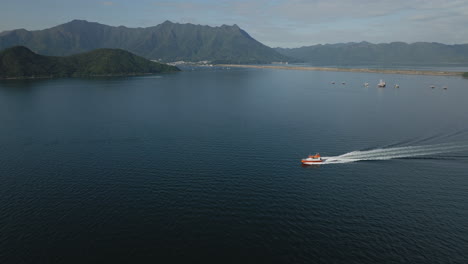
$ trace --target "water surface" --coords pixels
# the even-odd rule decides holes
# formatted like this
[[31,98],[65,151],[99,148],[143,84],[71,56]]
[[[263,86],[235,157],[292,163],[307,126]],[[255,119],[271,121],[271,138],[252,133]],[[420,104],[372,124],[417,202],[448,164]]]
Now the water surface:
[[[302,167],[299,160],[310,153],[319,152],[325,156],[339,156],[350,152],[411,146],[430,146],[448,143],[463,146],[468,140],[468,80],[458,77],[399,75],[383,75],[368,73],[294,71],[262,69],[207,69],[150,77],[5,81],[0,83],[0,257],[1,263],[142,262],[284,263],[466,263],[468,256],[468,151],[461,151],[385,160],[370,160],[314,167]],[[390,86],[381,90],[375,86],[381,78]]]

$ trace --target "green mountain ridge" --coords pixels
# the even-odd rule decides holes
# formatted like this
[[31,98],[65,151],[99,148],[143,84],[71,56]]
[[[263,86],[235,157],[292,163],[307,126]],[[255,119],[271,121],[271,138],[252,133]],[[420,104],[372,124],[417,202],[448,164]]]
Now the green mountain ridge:
[[74,21],[43,30],[29,31],[22,29],[7,31],[0,33],[0,50],[9,47],[19,45],[25,46],[40,54],[56,56],[65,56],[101,48],[114,48],[123,49],[152,60],[159,60],[167,62],[178,61],[202,61],[207,60],[216,63],[268,63],[274,61],[287,61],[287,57],[281,54],[257,41],[236,25],[230,26],[224,25],[216,27],[188,24],[180,24],[167,21],[156,26],[144,28],[128,28],[123,26],[115,27],[82,20],[72,20]]
[[275,50],[284,55],[300,60],[319,65],[386,65],[390,64],[401,65],[437,65],[460,64],[468,64],[468,44],[449,45],[431,42],[418,42],[409,44],[402,42],[398,42],[374,44],[367,42],[362,42],[358,43],[344,43],[307,46],[298,48],[275,48]]
[[177,67],[150,61],[126,51],[117,49],[99,49],[84,53],[65,57],[45,56],[34,53],[29,49],[23,46],[17,46],[0,51],[0,79],[17,78],[59,77],[96,76],[112,76],[133,75],[150,74],[175,71],[180,71]]

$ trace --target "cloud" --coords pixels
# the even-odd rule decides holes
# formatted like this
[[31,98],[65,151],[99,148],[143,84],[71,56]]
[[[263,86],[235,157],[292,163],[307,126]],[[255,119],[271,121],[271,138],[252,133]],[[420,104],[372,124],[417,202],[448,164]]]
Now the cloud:
[[[160,0],[148,0],[150,5],[124,4],[130,8],[140,10],[139,26],[152,26],[167,20],[182,23],[189,23],[216,26],[224,24],[236,24],[245,30],[254,38],[270,46],[294,47],[307,45],[342,42],[355,42],[366,41],[377,43],[399,41],[410,42],[425,41],[449,43],[468,43],[468,32],[462,26],[468,24],[468,1],[464,0],[345,0]],[[101,2],[106,5],[114,5],[114,2]],[[133,22],[136,18],[127,17],[128,21]]]
[[[56,25],[60,22],[77,18],[82,18],[110,25],[124,25],[129,27],[142,26],[154,26],[166,20],[182,23],[190,23],[214,26],[237,24],[254,38],[270,46],[294,47],[313,44],[358,41],[383,42],[402,41],[406,42],[429,41],[448,43],[468,43],[468,32],[465,28],[468,23],[468,0],[309,0],[146,0],[132,1],[100,0],[96,2],[103,7],[112,7],[112,13],[106,12],[101,8],[90,8],[97,3],[93,0],[80,2],[63,0],[53,7],[59,17],[41,16],[42,12],[32,12],[20,19],[16,14],[24,11],[23,6],[12,0],[9,8],[0,9],[0,15],[4,21],[0,26],[0,31],[22,27],[30,29],[39,29]],[[33,9],[49,11],[46,6],[32,1]]]
[[[323,43],[370,41],[376,43],[398,41],[412,42],[423,41],[430,41],[448,43],[468,43],[468,32],[462,28],[468,23],[468,1],[464,0],[443,1],[439,0],[395,0],[391,1],[377,0],[330,0],[326,1],[316,0],[281,0],[265,2],[260,1],[253,1],[249,4],[243,3],[232,10],[249,17],[246,26],[249,32],[258,32],[258,39],[270,46],[275,46],[279,45],[293,47]],[[255,3],[260,3],[265,6],[254,16]]]

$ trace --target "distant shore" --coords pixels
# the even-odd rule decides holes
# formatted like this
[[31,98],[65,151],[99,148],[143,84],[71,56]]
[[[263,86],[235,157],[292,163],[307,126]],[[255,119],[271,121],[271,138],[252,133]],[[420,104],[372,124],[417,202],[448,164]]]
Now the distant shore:
[[161,73],[123,73],[121,74],[102,74],[74,75],[70,76],[60,75],[49,75],[29,76],[7,77],[0,77],[0,80],[25,80],[46,79],[67,78],[91,78],[112,77],[133,77],[144,76],[160,74]]
[[327,71],[350,72],[375,73],[390,74],[420,75],[425,75],[448,76],[462,76],[464,72],[435,71],[408,70],[379,69],[371,69],[347,68],[337,68],[315,67],[289,66],[283,66],[271,65],[273,66],[265,65],[249,65],[227,64],[217,64],[216,66],[226,67],[249,68],[272,69],[300,70],[311,71]]

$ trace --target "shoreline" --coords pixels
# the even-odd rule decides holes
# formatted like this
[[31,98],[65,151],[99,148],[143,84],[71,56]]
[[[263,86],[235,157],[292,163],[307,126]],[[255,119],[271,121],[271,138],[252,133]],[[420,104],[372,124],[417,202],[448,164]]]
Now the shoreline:
[[279,69],[292,70],[315,71],[325,71],[348,72],[373,73],[392,74],[415,75],[424,75],[447,76],[462,76],[463,72],[434,71],[408,70],[377,69],[353,68],[336,68],[316,67],[286,66],[279,66],[257,65],[223,64],[218,64],[214,66],[227,67],[247,68],[270,69]]
[[91,78],[112,77],[131,77],[146,76],[153,75],[171,73],[178,72],[180,71],[165,71],[167,72],[147,73],[139,73],[117,74],[107,74],[85,75],[69,75],[71,76],[63,75],[64,76],[58,75],[46,75],[30,76],[8,77],[0,77],[0,80],[26,80],[47,79],[72,78]]

